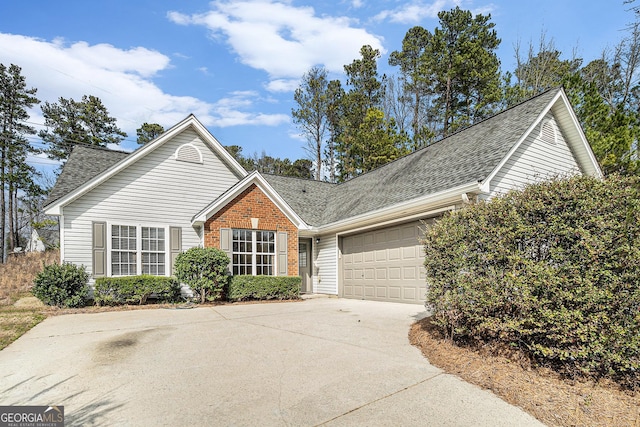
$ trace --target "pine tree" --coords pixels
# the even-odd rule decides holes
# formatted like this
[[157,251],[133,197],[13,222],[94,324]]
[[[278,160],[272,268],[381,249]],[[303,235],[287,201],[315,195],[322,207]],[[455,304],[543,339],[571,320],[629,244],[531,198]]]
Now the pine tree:
[[59,98],[58,103],[45,102],[42,109],[45,120],[46,130],[42,130],[37,134],[50,146],[46,153],[50,159],[66,161],[75,144],[82,144],[105,147],[109,144],[118,144],[128,135],[117,127],[116,119],[110,116],[107,109],[99,98],[85,95],[80,102],[72,99]]
[[[0,258],[4,263],[8,250],[12,250],[19,245],[18,232],[18,195],[20,190],[35,188],[36,184],[31,180],[36,171],[26,163],[27,156],[38,151],[30,145],[25,135],[35,134],[35,129],[27,124],[29,117],[27,109],[40,102],[35,96],[37,89],[33,88],[27,89],[25,77],[21,75],[21,68],[13,63],[7,68],[4,64],[0,64],[0,185],[2,189],[0,193],[0,237],[1,241]],[[5,235],[8,227],[9,236]]]

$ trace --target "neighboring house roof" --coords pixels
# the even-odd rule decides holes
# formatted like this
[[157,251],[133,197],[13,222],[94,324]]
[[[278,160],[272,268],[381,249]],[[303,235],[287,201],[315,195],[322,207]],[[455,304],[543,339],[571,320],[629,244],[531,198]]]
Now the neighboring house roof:
[[54,186],[50,192],[44,206],[52,203],[86,183],[108,169],[112,166],[128,156],[130,153],[93,146],[83,145],[76,145],[72,151],[65,165]]
[[477,182],[479,190],[484,181],[491,177],[515,149],[558,100],[569,105],[562,89],[552,89],[434,143],[426,147],[343,183],[336,185],[284,177],[264,176],[273,187],[309,225],[319,226],[334,223],[416,199],[423,198],[454,188],[472,187]]
[[[57,189],[52,189],[52,193],[56,198],[50,196],[45,205],[45,213],[52,215],[60,215],[62,206],[81,196],[146,155],[164,144],[186,129],[192,129],[198,134],[204,143],[208,144],[239,178],[245,177],[248,173],[192,114],[156,138],[129,154],[121,153],[121,158],[116,160],[115,155],[93,153],[88,156],[99,160],[96,166],[84,164],[82,154],[71,162],[74,152],[80,147],[87,148],[79,145],[75,147],[63,170],[70,176],[63,180],[63,184]],[[86,174],[86,180],[78,186],[76,184],[80,182],[85,167],[89,167],[92,172]],[[109,161],[116,161],[108,165]],[[98,169],[102,170],[94,174],[94,173]]]

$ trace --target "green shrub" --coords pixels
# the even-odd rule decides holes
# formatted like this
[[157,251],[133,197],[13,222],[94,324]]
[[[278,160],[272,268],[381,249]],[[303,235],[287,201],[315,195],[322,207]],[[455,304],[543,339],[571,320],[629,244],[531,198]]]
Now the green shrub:
[[567,375],[613,379],[633,389],[640,385],[640,187],[638,179],[611,177],[604,181],[586,177],[573,177],[529,186],[485,203],[479,203],[442,218],[425,235],[425,263],[428,285],[427,301],[433,309],[435,323],[454,340],[498,343],[522,350],[534,360]]
[[180,293],[180,286],[176,279],[171,277],[144,275],[137,276],[115,277],[109,277],[97,278],[95,282],[94,295],[94,301],[98,305],[145,304],[148,298],[153,294],[159,301],[168,302],[172,302],[178,300]]
[[281,300],[288,299],[298,299],[300,295],[300,291],[302,279],[298,276],[258,276],[238,275],[231,278],[227,293],[227,299],[231,301],[254,300],[262,300],[277,299]]
[[223,290],[228,282],[229,276],[227,272],[228,265],[230,261],[226,253],[216,248],[204,248],[194,247],[178,255],[175,262],[175,275],[179,281],[189,286],[193,292],[199,296],[201,302],[217,300],[221,297]]
[[88,274],[84,266],[79,266],[69,263],[53,264],[44,266],[43,271],[38,274],[34,280],[33,284],[32,293],[44,303],[48,305],[62,307],[78,307],[83,305],[86,299],[88,292],[87,284],[88,282]]

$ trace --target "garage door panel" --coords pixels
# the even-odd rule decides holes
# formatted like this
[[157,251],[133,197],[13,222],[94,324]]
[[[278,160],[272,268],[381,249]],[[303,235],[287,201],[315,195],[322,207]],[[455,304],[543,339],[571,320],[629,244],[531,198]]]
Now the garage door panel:
[[373,268],[368,268],[364,270],[364,276],[365,280],[375,280],[375,269]]
[[407,287],[408,288],[403,288],[403,298],[406,299],[415,299],[417,298],[416,289]]
[[[423,250],[419,240],[422,234],[420,221],[372,231],[357,235],[344,237],[342,241],[343,259],[343,296],[349,297],[402,302],[423,303],[426,288],[425,279]],[[361,286],[360,291],[357,290],[357,285]]]
[[403,247],[402,250],[402,258],[405,260],[412,260],[416,258],[416,255],[417,251],[415,246],[411,246],[413,247]]
[[403,270],[403,279],[406,280],[410,281],[414,281],[419,278],[418,277],[417,268],[415,267],[405,267]]

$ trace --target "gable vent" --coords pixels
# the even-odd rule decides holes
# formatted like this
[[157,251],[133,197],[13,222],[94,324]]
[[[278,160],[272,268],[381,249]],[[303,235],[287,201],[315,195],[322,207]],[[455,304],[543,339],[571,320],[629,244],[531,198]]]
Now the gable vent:
[[191,144],[184,144],[177,149],[175,155],[175,159],[180,161],[203,164],[203,159],[202,154],[198,148]]
[[540,132],[540,140],[547,143],[552,144],[556,144],[557,140],[557,127],[554,121],[550,120],[544,120],[541,125]]

